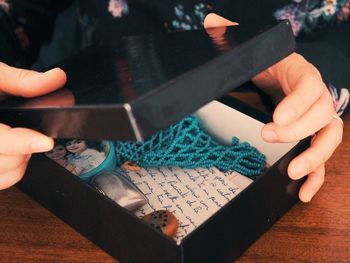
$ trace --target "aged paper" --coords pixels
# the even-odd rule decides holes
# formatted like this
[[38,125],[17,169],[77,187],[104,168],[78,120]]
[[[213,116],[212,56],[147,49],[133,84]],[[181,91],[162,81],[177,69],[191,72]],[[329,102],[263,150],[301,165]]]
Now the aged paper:
[[178,243],[196,228],[231,200],[247,186],[251,183],[251,180],[235,172],[223,173],[215,168],[205,169],[207,168],[186,169],[175,167],[161,167],[157,168],[142,168],[138,171],[123,170],[131,180],[148,198],[149,202],[136,212],[137,216],[142,217],[156,210],[164,209],[173,213],[179,221],[179,229],[175,237]]

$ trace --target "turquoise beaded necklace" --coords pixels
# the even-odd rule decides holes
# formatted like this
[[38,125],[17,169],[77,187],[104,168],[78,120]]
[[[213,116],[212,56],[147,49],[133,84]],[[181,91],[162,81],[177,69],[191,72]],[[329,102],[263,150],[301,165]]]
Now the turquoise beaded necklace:
[[125,142],[119,141],[115,142],[117,164],[120,165],[130,160],[142,167],[178,166],[184,168],[196,168],[200,167],[205,168],[215,167],[224,172],[232,170],[236,171],[253,179],[261,173],[265,167],[265,156],[247,142],[239,143],[238,137],[233,137],[231,145],[225,146],[215,141],[211,136],[201,129],[200,124],[200,120],[194,116],[188,116],[176,124],[171,126],[167,129],[159,132],[143,142]]

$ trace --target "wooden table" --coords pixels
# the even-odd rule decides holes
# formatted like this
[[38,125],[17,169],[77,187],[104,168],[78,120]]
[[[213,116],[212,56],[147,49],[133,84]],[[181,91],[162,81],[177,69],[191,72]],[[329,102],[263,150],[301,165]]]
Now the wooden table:
[[[327,175],[325,185],[309,205],[300,203],[296,205],[266,233],[258,240],[250,248],[237,262],[350,262],[350,129],[350,125],[345,125],[343,143],[327,164]],[[111,257],[17,189],[14,187],[0,192],[0,262],[23,262],[116,262]],[[350,124],[350,116],[346,116],[344,124]]]

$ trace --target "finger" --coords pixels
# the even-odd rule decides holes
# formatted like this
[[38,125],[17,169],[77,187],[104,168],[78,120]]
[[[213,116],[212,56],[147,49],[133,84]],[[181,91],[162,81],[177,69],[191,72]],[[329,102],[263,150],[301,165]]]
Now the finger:
[[16,169],[21,165],[29,160],[30,156],[31,155],[0,155],[0,175]]
[[316,194],[323,184],[325,179],[325,168],[324,164],[318,168],[314,171],[309,174],[308,177],[300,189],[299,193],[299,197],[302,202],[310,202],[314,195]]
[[330,124],[323,128],[314,138],[310,147],[290,162],[288,169],[288,175],[293,179],[298,179],[306,175],[315,170],[329,159],[341,142],[343,133],[343,127],[341,123],[337,120],[333,120]]
[[204,24],[204,28],[221,27],[238,25],[238,23],[231,21],[225,18],[214,13],[209,13],[205,18],[203,24]]
[[0,175],[0,190],[5,189],[15,184],[20,180],[22,179],[26,169],[28,163],[26,162],[25,162],[16,169]]
[[318,74],[310,74],[306,73],[300,76],[294,86],[293,90],[280,102],[275,111],[273,115],[273,119],[275,123],[279,126],[283,126],[287,125],[301,117],[323,94],[326,90],[328,92],[325,85],[321,79]]
[[299,78],[305,75],[312,75],[317,76],[322,79],[320,74],[318,70],[301,55],[294,52],[288,56],[280,61],[269,68],[270,72],[273,76],[278,81],[280,85],[283,89],[286,94],[290,94],[293,90],[295,85]]
[[262,130],[262,138],[268,142],[294,142],[302,139],[313,134],[325,126],[331,121],[334,111],[332,99],[328,91],[326,89],[322,95],[319,99],[305,114],[295,121],[286,126],[278,126],[274,123],[270,123],[264,126]]
[[0,94],[6,94],[24,97],[33,97],[45,94],[53,91],[61,87],[65,84],[66,80],[66,75],[63,70],[57,68],[41,73],[30,70],[20,69],[12,67],[0,62]]
[[0,154],[10,155],[27,154],[39,152],[43,152],[48,151],[52,149],[54,145],[53,139],[33,130],[22,128],[12,128],[4,124],[0,124]]

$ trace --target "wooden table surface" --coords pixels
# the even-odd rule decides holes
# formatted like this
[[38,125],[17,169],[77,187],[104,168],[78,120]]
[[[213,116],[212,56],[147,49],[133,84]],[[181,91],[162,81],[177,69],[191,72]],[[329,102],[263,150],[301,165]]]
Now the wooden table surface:
[[[244,253],[237,262],[350,262],[350,129],[350,125],[345,125],[343,143],[327,164],[327,177],[323,187],[310,204],[298,203]],[[116,262],[114,259],[17,189],[13,187],[6,190],[0,191],[0,262],[22,262]],[[350,124],[350,116],[346,116],[344,124]]]

